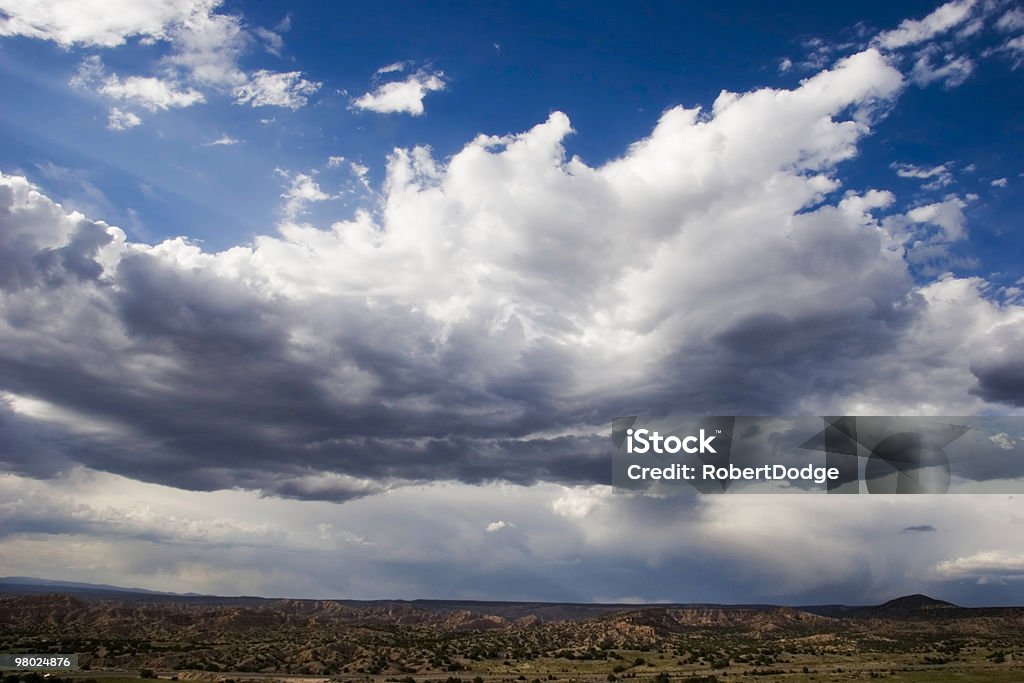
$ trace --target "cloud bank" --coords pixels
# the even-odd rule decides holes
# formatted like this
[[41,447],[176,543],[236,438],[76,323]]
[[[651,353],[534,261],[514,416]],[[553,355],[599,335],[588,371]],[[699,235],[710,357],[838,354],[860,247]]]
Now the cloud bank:
[[921,284],[913,279],[909,254],[966,237],[959,198],[898,215],[882,215],[893,199],[884,189],[841,190],[840,163],[854,156],[876,113],[899,96],[905,80],[879,52],[868,48],[790,89],[721,94],[708,112],[677,107],[664,112],[651,134],[599,168],[565,156],[563,140],[573,129],[561,112],[520,135],[479,136],[445,162],[424,147],[394,150],[376,210],[322,229],[297,221],[306,203],[329,197],[309,174],[291,174],[279,234],[215,254],[179,238],[152,246],[129,242],[121,230],[64,209],[17,175],[0,180],[2,341],[4,467],[14,472],[46,477],[76,465],[188,489],[244,488],[275,496],[342,501],[421,481],[606,484],[607,424],[614,415],[671,412],[742,414],[853,412],[968,413],[1019,405],[1024,385],[1024,307],[995,295],[983,280],[942,275]]

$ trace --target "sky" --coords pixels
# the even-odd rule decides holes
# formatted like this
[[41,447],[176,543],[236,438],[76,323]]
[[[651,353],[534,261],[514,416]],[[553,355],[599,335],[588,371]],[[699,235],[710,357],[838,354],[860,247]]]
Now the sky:
[[[247,3],[209,0],[0,0],[0,530],[0,573],[188,592],[299,597],[667,602],[874,603],[917,591],[964,604],[1024,604],[1024,508],[1019,495],[879,496],[628,496],[611,491],[611,421],[620,415],[1024,415],[1024,167],[1024,5],[1003,0],[788,5],[782,10],[759,3]],[[1000,442],[1024,452],[1024,429]]]

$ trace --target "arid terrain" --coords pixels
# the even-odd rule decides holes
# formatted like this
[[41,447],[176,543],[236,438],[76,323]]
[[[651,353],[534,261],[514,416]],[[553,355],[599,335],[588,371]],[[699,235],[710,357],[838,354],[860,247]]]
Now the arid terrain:
[[[110,683],[120,678],[239,681],[300,678],[328,680],[504,682],[653,680],[708,681],[823,681],[885,678],[898,681],[1024,681],[1024,608],[963,608],[922,596],[910,596],[872,607],[817,606],[800,608],[767,606],[669,605],[648,606],[420,601],[335,601],[189,596],[97,589],[47,592],[45,587],[1,586],[0,591],[0,653],[78,653],[81,671],[54,674],[80,682],[90,677]],[[38,674],[6,672],[7,682],[41,680]]]

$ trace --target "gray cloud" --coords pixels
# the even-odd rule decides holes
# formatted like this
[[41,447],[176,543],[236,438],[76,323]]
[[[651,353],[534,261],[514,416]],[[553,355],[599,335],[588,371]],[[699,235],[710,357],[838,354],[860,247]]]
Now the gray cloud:
[[1003,358],[993,362],[984,362],[972,365],[971,370],[978,380],[978,385],[973,392],[988,401],[1005,403],[1017,406],[1024,406],[1024,357],[1019,358]]
[[[38,573],[42,567],[62,567],[65,576],[153,588],[304,597],[416,597],[548,600],[674,600],[726,602],[876,603],[917,590],[968,605],[1013,601],[1013,586],[1000,584],[1019,574],[1022,545],[1013,533],[1018,505],[1004,497],[968,495],[887,500],[885,505],[866,505],[861,497],[694,496],[690,498],[635,498],[613,494],[605,487],[579,487],[440,484],[408,487],[342,504],[259,497],[243,491],[195,493],[80,470],[45,481],[0,475],[0,546],[6,573]],[[894,534],[891,529],[933,526],[944,532]],[[501,519],[508,524],[500,533],[488,533],[482,520]]]

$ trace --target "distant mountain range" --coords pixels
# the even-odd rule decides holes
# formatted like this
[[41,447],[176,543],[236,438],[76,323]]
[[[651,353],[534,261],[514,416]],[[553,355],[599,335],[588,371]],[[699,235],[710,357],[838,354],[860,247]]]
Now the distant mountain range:
[[121,594],[170,595],[181,595],[168,592],[155,591],[139,588],[128,588],[104,584],[97,584],[30,577],[13,576],[15,577],[0,577],[0,592],[18,594],[30,594],[44,592],[59,592],[75,594],[82,593],[96,593],[113,592]]
[[[620,603],[577,603],[419,599],[413,600],[317,600],[285,599],[292,604],[319,604],[328,602],[353,608],[412,607],[426,612],[437,613],[465,611],[513,620],[531,616],[547,621],[577,621],[611,613],[657,610],[682,610],[707,609],[749,612],[777,610],[781,606],[770,604],[666,603],[644,604]],[[253,596],[220,596],[191,593],[184,594],[118,586],[28,577],[0,577],[0,595],[28,595],[61,594],[87,599],[110,599],[151,602],[181,602],[195,604],[249,606],[278,604],[284,599]],[[787,607],[811,614],[834,617],[895,616],[921,610],[960,608],[955,604],[919,594],[897,598],[876,606],[819,605]]]
[[[514,620],[531,616],[547,621],[577,621],[611,613],[657,610],[686,610],[701,609],[730,610],[746,612],[776,610],[781,606],[770,604],[666,603],[644,604],[620,603],[577,603],[419,599],[413,600],[314,600],[286,599],[291,603],[331,603],[354,608],[409,607],[432,613],[466,611]],[[183,602],[193,604],[251,606],[277,604],[283,599],[252,596],[220,596],[191,593],[184,594],[118,586],[29,577],[0,577],[0,595],[28,595],[61,594],[87,599],[110,599],[151,602]],[[958,608],[954,604],[919,594],[898,598],[877,606],[821,605],[797,607],[800,611],[821,616],[862,616],[866,614],[896,614],[923,609]]]

